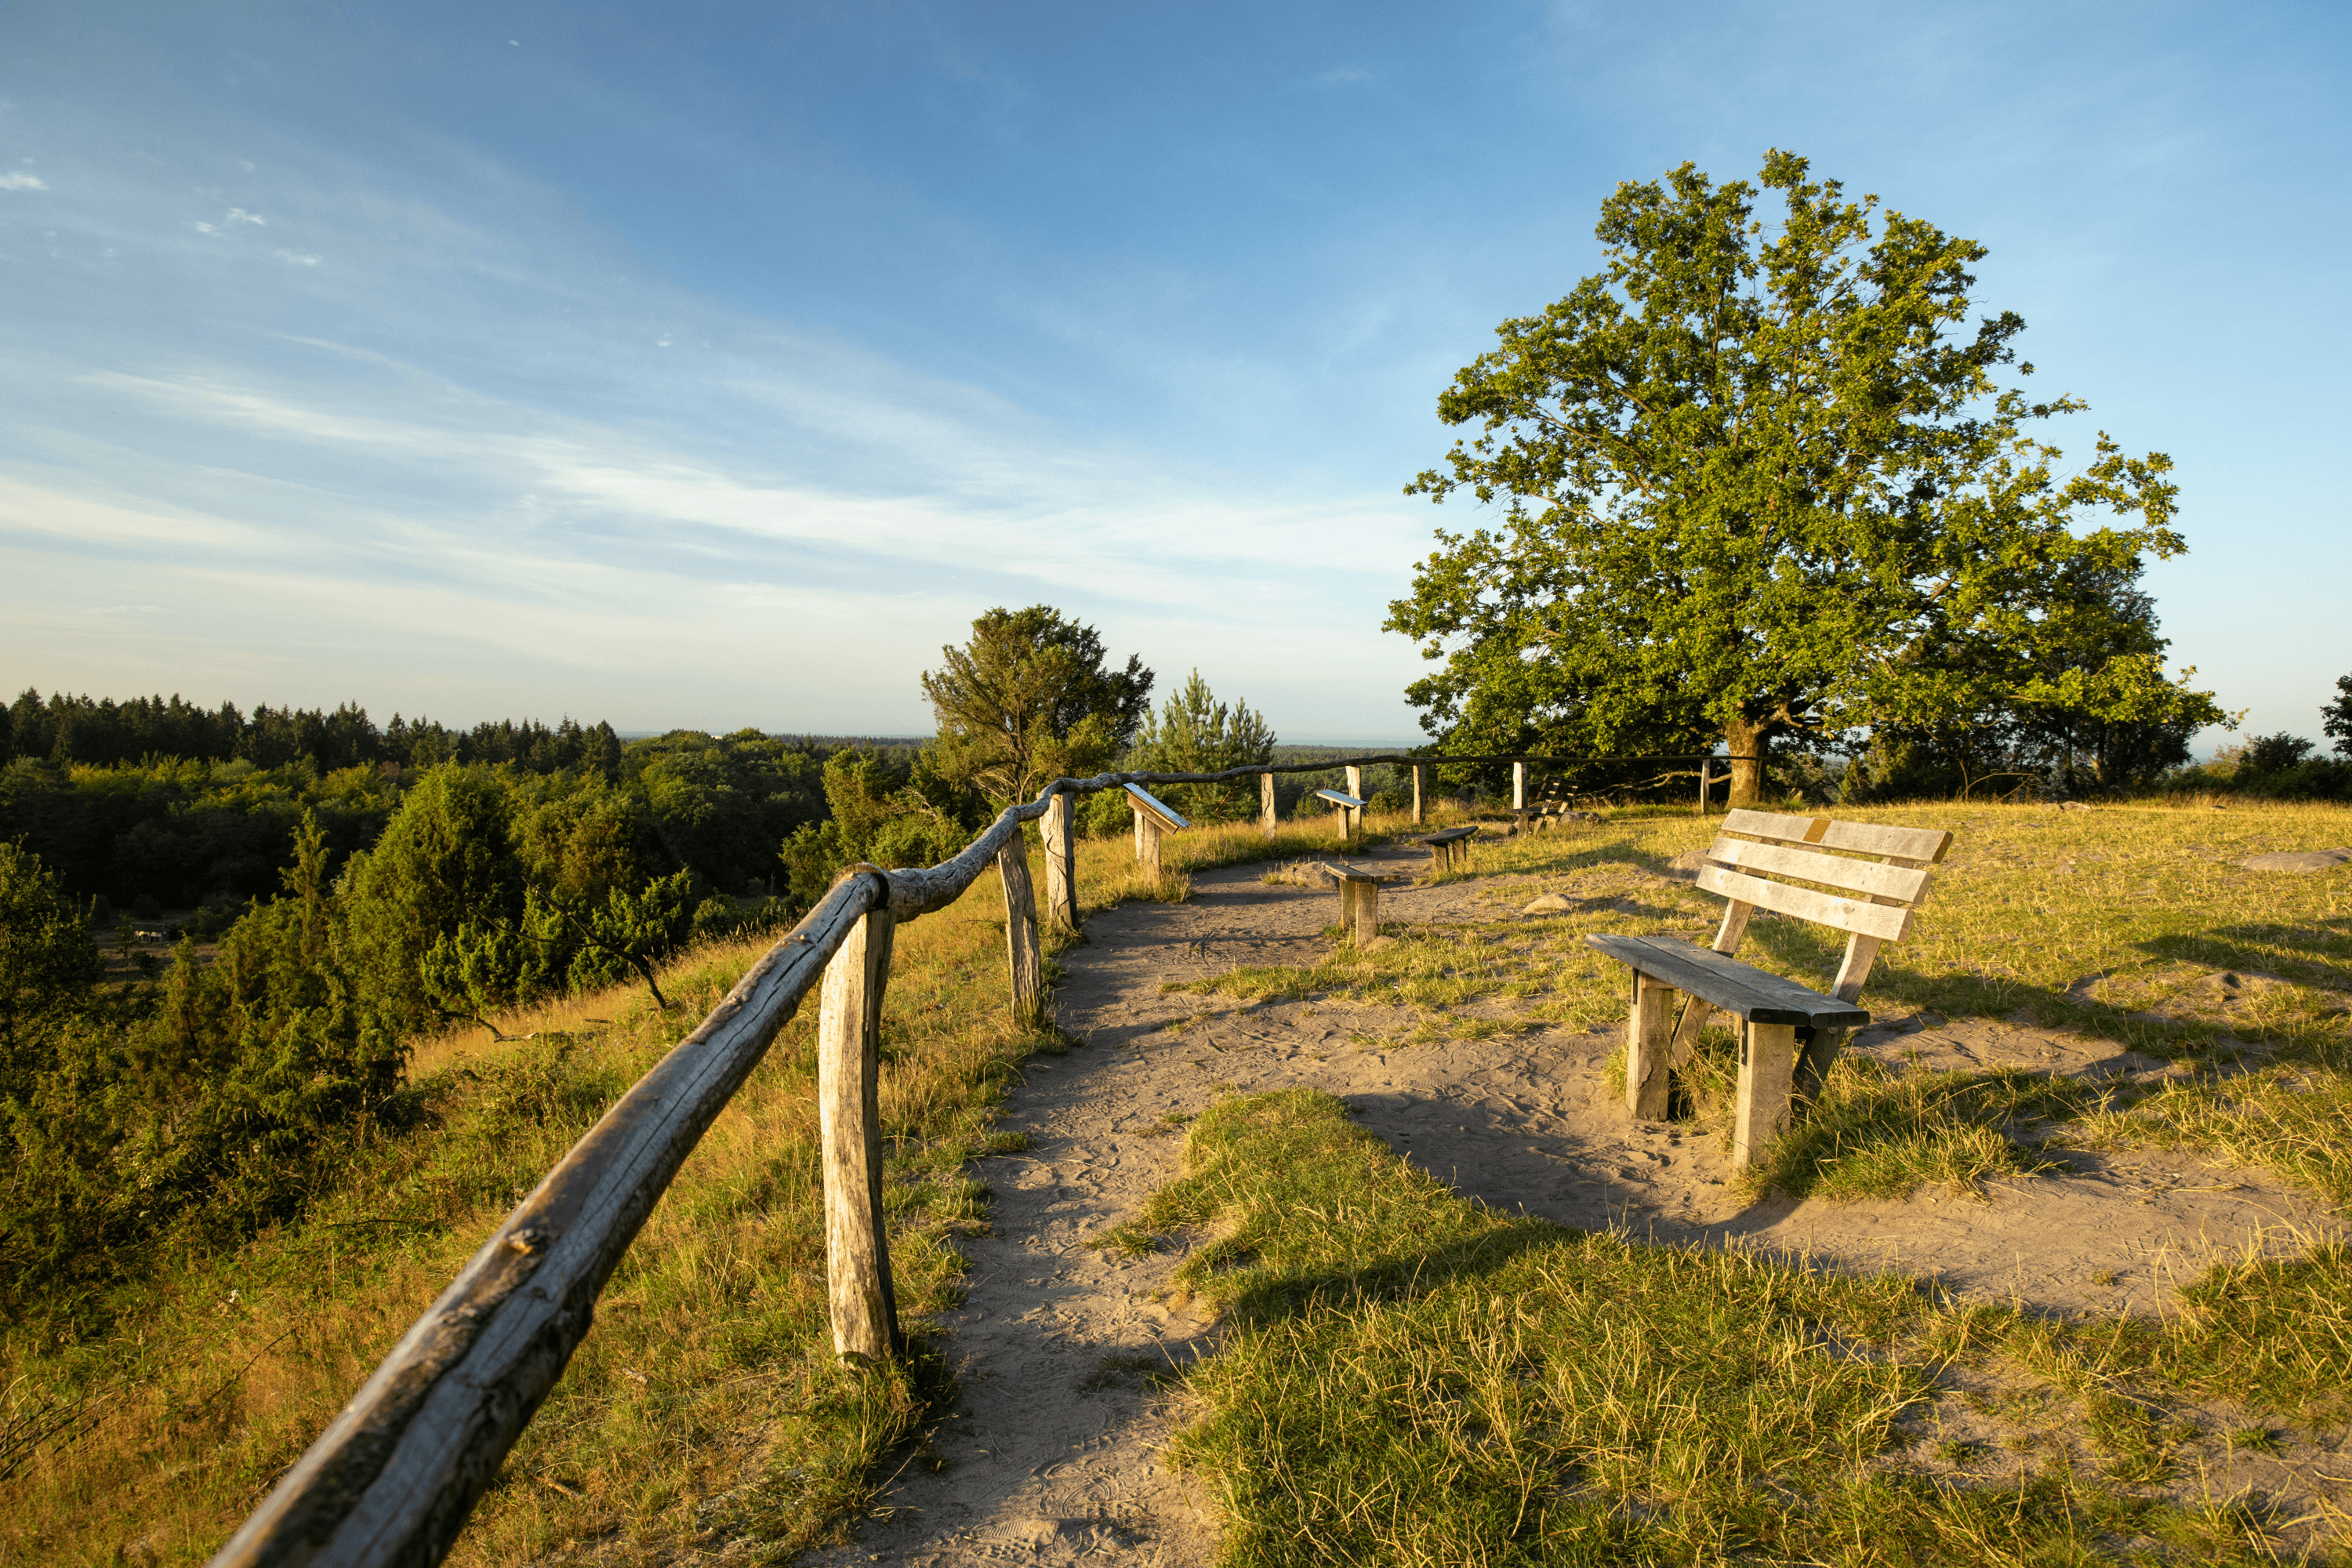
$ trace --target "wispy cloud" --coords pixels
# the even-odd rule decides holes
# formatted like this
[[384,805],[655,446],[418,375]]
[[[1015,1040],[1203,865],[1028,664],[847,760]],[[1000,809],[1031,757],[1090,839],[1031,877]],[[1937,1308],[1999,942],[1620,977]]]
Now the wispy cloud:
[[268,220],[263,216],[247,211],[240,207],[231,207],[226,214],[225,221],[231,223],[243,223],[257,226],[266,226]]
[[287,248],[278,248],[274,253],[277,258],[290,264],[307,267],[316,267],[322,259],[319,255],[299,253]]
[[0,175],[0,190],[42,191],[48,188],[46,182],[34,174],[16,171],[13,171]]

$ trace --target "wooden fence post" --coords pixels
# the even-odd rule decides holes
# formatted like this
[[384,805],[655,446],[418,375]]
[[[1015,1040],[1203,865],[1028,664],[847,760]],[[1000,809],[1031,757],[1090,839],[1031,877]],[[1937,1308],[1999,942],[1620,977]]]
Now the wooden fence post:
[[1346,793],[1351,796],[1360,799],[1366,798],[1362,784],[1362,770],[1360,766],[1349,766],[1345,769],[1346,780]]
[[1415,763],[1412,768],[1412,821],[1417,826],[1425,823],[1424,788],[1425,764]]
[[1032,884],[1024,837],[1016,833],[999,853],[998,864],[1005,901],[1011,999],[1014,1016],[1032,1026],[1042,1020],[1043,966]]
[[1523,760],[1512,763],[1512,808],[1516,813],[1526,810],[1527,764]]
[[902,1348],[888,1257],[883,1194],[883,1152],[878,1104],[878,1023],[890,965],[895,917],[886,909],[865,914],[829,963],[824,976],[817,1044],[828,1293],[836,1353],[877,1361],[897,1355]]
[[1702,759],[1699,774],[1698,795],[1698,812],[1704,816],[1707,808],[1712,782],[1711,767],[1712,758]]
[[1074,861],[1074,795],[1057,791],[1049,800],[1040,826],[1045,862],[1045,921],[1074,931],[1078,926],[1078,909]]
[[1275,776],[1271,771],[1259,774],[1261,823],[1265,837],[1270,842],[1276,835],[1276,795]]
[[1159,823],[1150,813],[1139,805],[1131,807],[1134,818],[1136,860],[1139,867],[1156,874],[1161,869],[1160,847],[1161,835]]

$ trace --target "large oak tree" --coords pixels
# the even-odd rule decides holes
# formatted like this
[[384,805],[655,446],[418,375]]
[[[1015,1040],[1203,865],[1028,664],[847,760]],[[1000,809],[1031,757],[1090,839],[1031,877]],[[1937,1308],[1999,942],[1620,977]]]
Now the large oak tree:
[[2089,462],[2070,472],[2032,427],[2086,405],[2069,396],[2035,402],[2007,379],[2022,320],[2008,311],[1968,322],[1979,245],[1811,177],[1805,159],[1773,151],[1759,177],[1773,211],[1744,180],[1717,185],[1687,163],[1659,182],[1622,184],[1603,204],[1598,231],[1608,266],[1538,315],[1504,321],[1496,347],[1460,372],[1438,403],[1445,422],[1476,428],[1406,489],[1440,500],[1459,489],[1499,508],[1499,527],[1444,533],[1388,620],[1444,667],[1409,690],[1444,751],[1639,752],[1721,740],[1735,757],[1733,801],[1755,801],[1771,744],[1889,724],[1936,726],[2032,703],[2103,704],[2142,721],[2211,702],[2165,679],[2138,627],[2101,628],[2068,584],[2087,572],[2130,575],[2143,555],[2180,552],[2166,456],[2130,457],[2101,432]]

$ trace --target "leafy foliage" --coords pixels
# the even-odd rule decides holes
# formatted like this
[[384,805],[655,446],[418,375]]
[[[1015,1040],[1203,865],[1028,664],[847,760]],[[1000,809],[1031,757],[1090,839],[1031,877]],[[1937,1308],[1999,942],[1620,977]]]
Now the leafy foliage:
[[2336,679],[2336,698],[2321,708],[2323,732],[2335,742],[2335,750],[2341,756],[2352,759],[2352,673]]
[[[1465,367],[1438,402],[1443,419],[1480,428],[1406,489],[1441,500],[1459,489],[1502,506],[1501,529],[1445,533],[1387,620],[1444,667],[1409,689],[1444,751],[1675,752],[1719,735],[1736,758],[1867,726],[1965,727],[2003,707],[2066,710],[2103,723],[2218,723],[2210,698],[2163,679],[2145,627],[2102,584],[2130,578],[2143,553],[2179,553],[2168,458],[2131,456],[2101,433],[2090,463],[2070,476],[2030,426],[2086,406],[2067,395],[2039,402],[1995,381],[2025,323],[2007,311],[1964,331],[1980,246],[1810,177],[1805,159],[1773,151],[1759,178],[1782,208],[1768,229],[1746,181],[1717,185],[1687,163],[1659,182],[1624,184],[1603,204],[1598,230],[1609,266],[1538,315],[1504,321],[1498,346]],[[1734,803],[1756,799],[1763,763],[1733,763]],[[2114,522],[2078,530],[2084,515],[2102,510]]]
[[101,972],[100,955],[79,912],[37,857],[15,844],[0,843],[0,1097],[19,1093],[33,1073],[37,1042],[80,1013]]
[[806,906],[819,900],[843,868],[861,862],[889,868],[930,865],[957,852],[988,821],[989,804],[977,789],[954,782],[943,773],[936,748],[927,748],[908,763],[880,752],[858,748],[837,752],[823,765],[823,784],[829,815],[824,822],[802,826],[783,848],[793,899]]
[[942,647],[943,666],[921,678],[939,725],[935,767],[944,779],[977,789],[997,805],[1028,798],[1055,775],[1085,776],[1099,772],[1131,742],[1147,714],[1153,675],[1132,655],[1122,670],[1109,669],[1099,633],[1046,605],[1014,611],[995,607],[976,619],[964,647]]
[[[1159,712],[1147,719],[1127,763],[1130,770],[1174,773],[1207,773],[1272,761],[1276,736],[1263,716],[1238,700],[1231,708],[1218,700],[1195,668],[1181,691],[1169,697]],[[1208,785],[1171,785],[1164,798],[1194,821],[1234,821],[1255,816],[1259,805],[1255,781],[1236,784]]]

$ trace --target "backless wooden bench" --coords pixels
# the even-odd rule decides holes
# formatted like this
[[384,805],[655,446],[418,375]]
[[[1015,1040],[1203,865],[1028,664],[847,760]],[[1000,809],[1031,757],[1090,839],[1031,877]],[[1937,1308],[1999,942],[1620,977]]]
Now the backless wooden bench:
[[[1591,936],[1590,943],[1633,971],[1626,1067],[1628,1107],[1636,1118],[1660,1121],[1667,1111],[1670,1072],[1687,1060],[1711,1011],[1732,1014],[1743,1026],[1733,1146],[1737,1163],[1757,1163],[1764,1144],[1788,1125],[1793,1099],[1812,1100],[1849,1033],[1870,1021],[1857,1001],[1880,949],[1905,935],[1952,839],[1948,831],[1895,827],[1742,809],[1730,812],[1696,879],[1697,887],[1728,900],[1711,951],[1677,937]],[[1735,959],[1752,913],[1759,907],[1849,932],[1843,960],[1827,995]],[[1671,1016],[1679,993],[1684,1003],[1678,1021]]]
[[1426,836],[1420,840],[1431,852],[1431,875],[1435,875],[1458,864],[1467,865],[1470,841],[1478,832],[1478,825],[1472,824],[1443,830]]
[[1331,804],[1340,819],[1340,837],[1343,842],[1352,842],[1359,835],[1368,800],[1356,795],[1329,788],[1319,788],[1313,792],[1315,795]]

